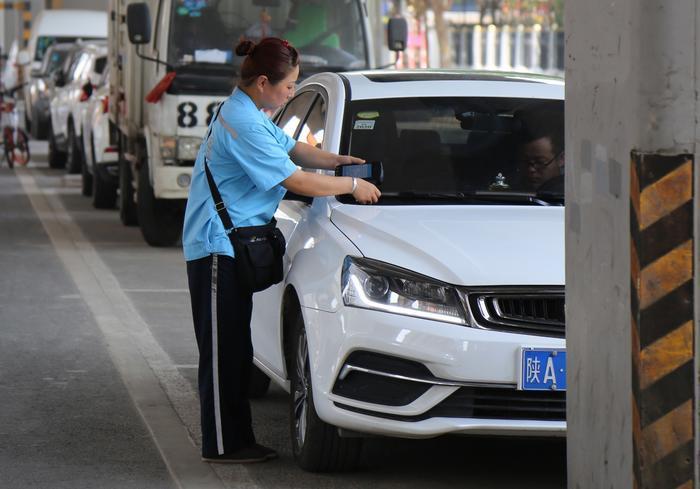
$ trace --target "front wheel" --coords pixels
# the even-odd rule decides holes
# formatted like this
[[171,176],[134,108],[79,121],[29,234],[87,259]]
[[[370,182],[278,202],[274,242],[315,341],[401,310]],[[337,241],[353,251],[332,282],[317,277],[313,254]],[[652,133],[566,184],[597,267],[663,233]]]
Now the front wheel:
[[120,157],[119,166],[119,193],[120,215],[120,219],[123,224],[127,226],[133,226],[138,224],[138,219],[136,209],[136,204],[134,200],[134,191],[132,183],[131,170],[129,162]]
[[182,234],[183,214],[176,200],[157,199],[154,194],[153,188],[150,183],[148,165],[143,161],[140,168],[137,193],[138,201],[137,210],[139,224],[144,238],[149,245],[158,247],[173,246],[177,244]]
[[316,413],[314,402],[307,339],[302,316],[298,312],[294,326],[293,346],[294,360],[291,373],[290,425],[293,454],[296,461],[302,469],[313,472],[344,471],[356,469],[360,462],[363,440],[356,438],[340,438],[337,428],[322,421]]
[[50,168],[55,169],[65,168],[66,160],[66,154],[58,149],[56,141],[54,132],[52,126],[49,126],[48,145],[49,149],[48,154],[48,162]]
[[82,153],[78,138],[73,123],[69,121],[67,133],[67,145],[66,164],[68,173],[73,174],[81,173],[81,169],[83,165]]
[[9,167],[13,168],[15,164],[22,166],[26,165],[29,161],[30,157],[28,139],[25,133],[21,129],[13,130],[7,127],[3,134],[3,140],[5,155]]

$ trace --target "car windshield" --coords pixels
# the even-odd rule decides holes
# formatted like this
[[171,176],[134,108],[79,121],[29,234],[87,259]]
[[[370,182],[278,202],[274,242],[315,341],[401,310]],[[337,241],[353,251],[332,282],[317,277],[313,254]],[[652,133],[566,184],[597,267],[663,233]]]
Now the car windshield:
[[50,49],[47,53],[42,62],[41,74],[45,76],[51,74],[56,70],[60,68],[65,61],[69,53],[69,49]]
[[352,102],[346,117],[350,118],[345,126],[351,131],[346,141],[349,154],[371,161],[382,161],[384,177],[381,189],[385,202],[402,202],[406,201],[523,204],[541,205],[564,204],[564,102],[559,100],[500,98],[440,98],[406,98],[369,100]]
[[81,38],[73,36],[38,36],[34,58],[37,62],[43,60],[45,54],[49,47],[53,45],[53,44],[62,43],[70,44],[80,40],[86,41],[93,40],[93,38]]
[[196,62],[204,63],[237,64],[244,58],[236,57],[233,51],[240,40],[249,39],[255,41],[267,36],[276,36],[286,39],[301,52],[302,72],[356,69],[367,68],[367,60],[364,31],[360,16],[360,3],[356,0],[175,0],[171,17],[170,42],[168,52],[168,63],[175,67]]

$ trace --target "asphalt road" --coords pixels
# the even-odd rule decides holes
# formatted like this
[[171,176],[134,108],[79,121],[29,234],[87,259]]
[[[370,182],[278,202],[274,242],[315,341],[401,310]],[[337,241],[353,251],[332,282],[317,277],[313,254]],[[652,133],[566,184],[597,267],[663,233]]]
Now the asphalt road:
[[287,394],[274,386],[266,397],[252,403],[258,441],[279,450],[280,459],[266,464],[243,466],[210,466],[199,461],[198,406],[196,395],[196,352],[183,259],[180,248],[158,249],[147,246],[138,229],[120,225],[117,211],[95,210],[80,192],[80,177],[47,168],[45,144],[33,143],[35,157],[29,167],[13,171],[0,167],[0,394],[0,488],[311,488],[531,488],[562,488],[566,486],[566,448],[563,440],[540,440],[449,437],[427,440],[369,439],[366,444],[364,467],[354,473],[310,474],[296,468],[290,450]]

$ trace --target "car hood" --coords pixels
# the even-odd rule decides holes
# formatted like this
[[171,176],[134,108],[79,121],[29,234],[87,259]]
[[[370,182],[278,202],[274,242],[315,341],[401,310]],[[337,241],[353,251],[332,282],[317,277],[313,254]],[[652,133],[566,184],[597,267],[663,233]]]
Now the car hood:
[[450,283],[460,285],[563,285],[565,276],[564,239],[564,207],[441,205],[419,206],[377,206],[339,205],[331,211],[331,220],[357,247],[365,257],[393,264]]

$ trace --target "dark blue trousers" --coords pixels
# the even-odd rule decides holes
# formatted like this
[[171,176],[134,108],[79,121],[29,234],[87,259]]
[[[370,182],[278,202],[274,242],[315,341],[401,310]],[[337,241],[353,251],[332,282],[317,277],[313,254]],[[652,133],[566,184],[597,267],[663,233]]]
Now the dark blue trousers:
[[233,258],[222,255],[211,255],[204,258],[186,262],[195,333],[199,352],[198,384],[201,410],[202,454],[206,457],[231,453],[238,449],[255,443],[248,393],[253,354],[250,325],[252,306],[252,293],[241,288],[237,280]]

